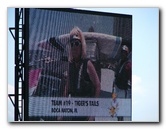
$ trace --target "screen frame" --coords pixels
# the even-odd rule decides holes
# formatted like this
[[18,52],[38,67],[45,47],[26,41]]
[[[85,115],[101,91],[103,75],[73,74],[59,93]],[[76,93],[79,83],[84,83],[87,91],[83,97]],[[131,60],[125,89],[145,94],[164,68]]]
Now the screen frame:
[[[25,63],[25,70],[24,74],[25,80],[23,92],[24,94],[24,121],[29,121],[29,93],[28,95],[29,91],[29,86],[28,88],[29,82],[29,10],[32,8],[25,8],[25,26],[24,24],[25,32],[24,30],[25,36],[25,53],[24,57]],[[54,11],[69,12],[74,13],[86,14],[97,15],[106,16],[117,17],[132,18],[132,15],[124,14],[115,13],[111,13],[96,11],[83,10],[79,9],[67,8],[37,8],[35,9],[47,10],[45,11],[49,10]],[[123,40],[122,39],[122,44],[127,41]],[[132,47],[132,44],[131,45]],[[132,116],[131,117],[132,119]]]

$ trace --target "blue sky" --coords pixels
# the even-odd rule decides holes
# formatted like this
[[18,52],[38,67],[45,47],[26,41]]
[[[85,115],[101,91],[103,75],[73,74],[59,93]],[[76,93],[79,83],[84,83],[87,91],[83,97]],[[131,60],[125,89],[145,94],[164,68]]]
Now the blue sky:
[[[136,122],[137,121],[143,121],[150,122],[159,121],[159,9],[157,8],[85,8],[86,10],[90,10],[107,12],[125,14],[129,14],[133,16],[133,46],[132,51],[133,49],[132,58],[132,75],[133,89],[132,112],[132,120]],[[9,91],[7,92],[12,92],[13,87],[14,83],[14,43],[11,35],[9,33],[8,35],[8,86]],[[9,28],[14,26],[14,10],[9,9],[8,12],[8,22],[9,20],[8,24]],[[9,117],[8,121],[12,121],[13,117],[11,115],[13,110],[10,101],[9,103],[9,112],[8,117]]]
[[[8,83],[10,84],[14,84],[14,77],[12,77],[14,74],[14,64],[13,66],[14,62],[14,41],[12,35],[11,35],[9,30],[7,31],[8,33]],[[14,8],[10,8],[9,10],[8,8],[8,28],[10,27],[14,27],[15,25],[15,23],[14,18],[15,20],[14,13]],[[13,32],[14,34],[14,31]]]
[[[9,31],[9,30],[7,31],[8,35],[8,47],[7,45],[8,51],[7,49],[8,55],[8,75],[7,73],[8,79],[8,93],[12,93],[13,95],[14,91],[14,41],[12,36]],[[15,22],[14,19],[14,8],[10,8],[8,11],[8,28],[10,27],[14,27]],[[8,121],[13,121],[14,119],[14,109],[12,104],[10,100],[8,98]]]

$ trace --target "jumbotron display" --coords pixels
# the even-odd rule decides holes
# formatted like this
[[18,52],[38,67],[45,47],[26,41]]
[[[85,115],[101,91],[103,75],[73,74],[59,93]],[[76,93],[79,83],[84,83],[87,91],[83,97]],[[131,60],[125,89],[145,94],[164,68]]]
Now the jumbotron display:
[[132,15],[98,12],[64,8],[52,9],[54,8],[28,8],[28,23],[29,23],[27,31],[29,45],[28,46],[28,64],[26,64],[28,69],[28,81],[26,93],[28,97],[25,102],[27,106],[26,105],[24,110],[28,113],[25,117],[28,121],[132,121],[132,78],[131,80],[132,72]]

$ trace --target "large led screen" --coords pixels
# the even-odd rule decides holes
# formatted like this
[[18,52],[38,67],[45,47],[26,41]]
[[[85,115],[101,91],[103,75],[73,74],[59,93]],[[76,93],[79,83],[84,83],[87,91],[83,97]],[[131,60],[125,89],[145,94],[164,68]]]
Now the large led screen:
[[27,116],[25,116],[26,120],[31,121],[132,121],[132,83],[131,79],[132,71],[132,16],[123,14],[107,13],[89,11],[73,9],[51,9],[41,8],[43,9],[30,8],[28,11],[28,29],[27,33],[28,37],[28,62],[27,66],[28,72],[28,82],[26,94],[27,98],[25,102],[26,103],[25,110]]

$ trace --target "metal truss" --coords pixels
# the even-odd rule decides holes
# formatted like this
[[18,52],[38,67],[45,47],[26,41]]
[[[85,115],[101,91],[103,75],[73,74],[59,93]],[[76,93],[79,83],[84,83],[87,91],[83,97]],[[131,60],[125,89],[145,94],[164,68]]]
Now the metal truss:
[[[25,9],[21,8],[15,8],[15,27],[10,27],[9,30],[12,36],[15,41],[15,90],[14,94],[8,94],[8,96],[12,103],[14,107],[14,121],[23,121],[23,94],[24,80],[25,62],[24,58],[25,52],[25,40],[24,35],[25,17]],[[13,100],[12,98],[13,96]]]

